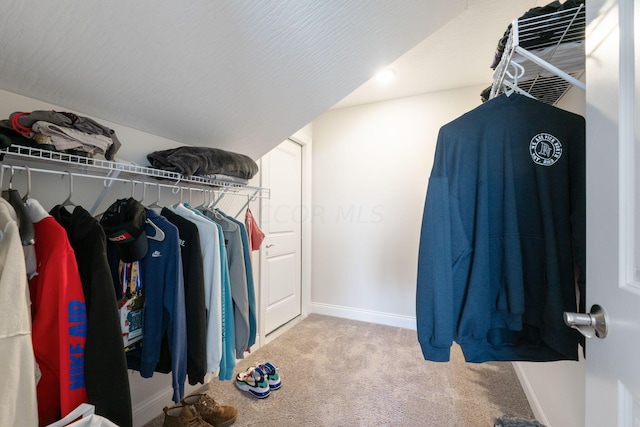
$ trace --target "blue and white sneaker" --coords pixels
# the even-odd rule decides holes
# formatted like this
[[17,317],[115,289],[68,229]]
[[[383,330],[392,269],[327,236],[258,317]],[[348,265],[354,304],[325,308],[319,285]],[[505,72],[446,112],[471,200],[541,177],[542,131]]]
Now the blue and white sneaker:
[[282,384],[281,379],[278,368],[269,362],[264,362],[266,363],[258,365],[258,368],[262,370],[266,374],[269,385],[270,390],[275,390],[280,388]]
[[269,396],[270,392],[269,382],[265,373],[259,368],[252,368],[243,373],[239,373],[236,377],[235,385],[241,390],[249,392],[254,396],[261,399]]

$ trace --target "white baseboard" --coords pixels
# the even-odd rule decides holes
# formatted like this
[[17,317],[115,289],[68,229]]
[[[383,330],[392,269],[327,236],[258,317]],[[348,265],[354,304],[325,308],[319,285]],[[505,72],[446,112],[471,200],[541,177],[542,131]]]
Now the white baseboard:
[[328,304],[311,302],[311,313],[321,314],[331,316],[363,321],[414,330],[416,330],[416,318],[414,317],[374,311]]
[[162,409],[166,406],[169,406],[167,402],[171,402],[173,392],[172,388],[167,388],[162,390],[136,405],[132,408],[133,422],[133,426],[141,426],[145,424],[162,413]]
[[307,316],[305,315],[301,315],[284,324],[273,331],[269,332],[261,343],[261,345],[265,345],[269,343],[289,330],[296,325],[303,319]]
[[520,382],[530,405],[537,421],[548,427],[553,427],[550,422],[538,397],[526,373],[522,368],[522,364],[519,362],[512,362],[513,367]]
[[[172,386],[161,390],[142,401],[135,404],[132,410],[133,426],[138,427],[142,426],[163,413],[163,408],[166,406],[171,406],[176,404],[172,402],[173,391]],[[203,386],[203,384],[199,384],[192,386],[185,382],[185,396],[194,392]],[[205,380],[205,384],[210,380],[206,376]]]

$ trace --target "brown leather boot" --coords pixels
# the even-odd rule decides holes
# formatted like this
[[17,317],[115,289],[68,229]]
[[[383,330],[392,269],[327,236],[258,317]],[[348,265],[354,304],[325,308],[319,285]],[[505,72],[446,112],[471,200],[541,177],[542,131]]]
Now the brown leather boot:
[[224,427],[229,426],[234,423],[237,417],[237,409],[231,406],[226,406],[218,405],[212,398],[205,394],[193,394],[182,399],[181,403],[195,410],[196,413],[201,416],[203,420],[215,427]]
[[163,427],[211,427],[211,425],[206,422],[196,413],[191,410],[189,406],[178,405],[170,408],[166,407],[162,410],[165,414]]

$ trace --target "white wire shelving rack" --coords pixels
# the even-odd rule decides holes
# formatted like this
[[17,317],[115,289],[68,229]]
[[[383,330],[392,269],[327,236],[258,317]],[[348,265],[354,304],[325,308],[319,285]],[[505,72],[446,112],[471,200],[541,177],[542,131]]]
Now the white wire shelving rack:
[[[194,189],[207,189],[216,192],[218,201],[228,195],[247,196],[247,206],[249,201],[259,198],[270,198],[270,190],[267,188],[245,185],[235,182],[211,179],[205,176],[185,176],[179,173],[128,163],[98,159],[59,152],[18,145],[12,145],[0,150],[0,162],[2,166],[2,171],[9,168],[15,168],[28,171],[31,165],[33,171],[59,173],[67,173],[70,177],[79,176],[103,179],[105,183],[103,191],[98,197],[91,212],[100,204],[109,191],[111,183],[115,181],[127,181],[162,187],[180,189],[190,191]],[[33,169],[34,165],[40,169]]]
[[517,19],[512,22],[505,48],[501,59],[495,70],[490,99],[508,91],[513,91],[532,97],[548,104],[555,105],[573,85],[585,91],[585,84],[579,80],[585,70],[585,52],[584,48],[585,32],[585,7],[582,3],[580,6],[534,17]]

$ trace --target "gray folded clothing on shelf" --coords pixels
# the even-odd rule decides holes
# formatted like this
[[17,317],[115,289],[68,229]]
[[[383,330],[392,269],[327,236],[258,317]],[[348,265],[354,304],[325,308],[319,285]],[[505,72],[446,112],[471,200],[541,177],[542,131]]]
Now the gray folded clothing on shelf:
[[[100,135],[108,138],[109,142],[108,146],[105,150],[104,155],[107,160],[112,160],[121,146],[121,143],[116,135],[115,131],[103,125],[88,117],[80,116],[70,112],[63,112],[40,110],[36,110],[31,112],[15,112],[10,115],[9,121],[14,129],[26,136],[28,136],[33,125],[39,121],[43,121],[66,128],[72,128],[84,133],[92,135]],[[15,125],[21,128],[17,130]]]
[[52,123],[44,121],[38,121],[32,124],[32,132],[48,136],[57,150],[61,151],[79,148],[88,153],[105,155],[112,143],[112,138],[98,134],[92,134],[80,131],[76,129],[62,126],[58,126]]
[[146,155],[153,168],[160,169],[173,172],[177,172],[185,176],[203,176],[219,174],[250,180],[259,170],[255,161],[248,156],[215,148],[184,146],[172,149],[156,151]]

